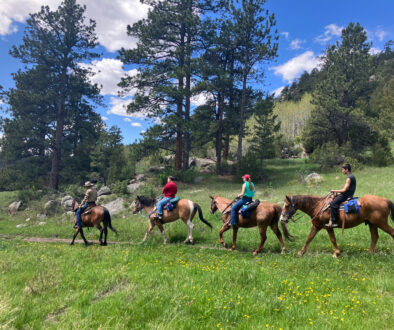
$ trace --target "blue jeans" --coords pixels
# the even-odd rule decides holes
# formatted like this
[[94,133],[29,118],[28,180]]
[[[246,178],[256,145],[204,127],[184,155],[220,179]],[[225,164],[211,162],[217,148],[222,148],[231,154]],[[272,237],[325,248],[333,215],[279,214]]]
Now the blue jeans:
[[85,203],[82,207],[82,208],[77,210],[76,214],[77,220],[77,225],[82,227],[82,220],[81,215],[86,209],[89,205],[89,203]]
[[243,196],[238,202],[237,202],[232,206],[231,211],[231,215],[230,222],[232,225],[236,225],[237,224],[238,214],[239,209],[245,204],[252,201],[252,198]]
[[173,198],[170,197],[165,197],[161,199],[157,204],[157,213],[158,215],[162,215],[163,213],[163,208],[167,203],[168,202]]

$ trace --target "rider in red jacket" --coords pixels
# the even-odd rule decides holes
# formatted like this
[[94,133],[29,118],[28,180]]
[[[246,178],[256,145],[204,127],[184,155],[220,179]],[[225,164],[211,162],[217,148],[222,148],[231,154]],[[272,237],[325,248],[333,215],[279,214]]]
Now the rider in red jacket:
[[177,192],[177,186],[175,182],[174,183],[175,178],[171,176],[169,176],[167,180],[167,184],[163,187],[162,193],[164,196],[157,204],[157,217],[161,222],[163,214],[163,208],[165,204],[169,201],[174,198]]

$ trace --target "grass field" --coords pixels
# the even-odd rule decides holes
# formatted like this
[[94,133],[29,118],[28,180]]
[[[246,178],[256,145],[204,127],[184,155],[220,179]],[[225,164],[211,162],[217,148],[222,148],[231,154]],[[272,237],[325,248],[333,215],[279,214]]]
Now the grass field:
[[[215,227],[212,231],[196,218],[194,236],[196,244],[192,246],[182,245],[187,233],[185,225],[179,222],[166,225],[166,232],[171,244],[163,245],[160,233],[156,228],[148,242],[140,244],[148,223],[145,215],[131,215],[129,211],[113,218],[113,224],[120,232],[119,237],[109,232],[109,240],[123,243],[101,247],[95,244],[85,248],[81,243],[72,247],[62,243],[35,243],[22,240],[27,237],[44,237],[71,238],[73,232],[71,220],[60,216],[45,220],[47,225],[39,226],[38,220],[24,221],[34,212],[27,210],[12,218],[6,215],[6,206],[15,198],[12,193],[0,193],[0,233],[3,237],[0,241],[0,325],[4,328],[64,328],[203,329],[256,329],[267,328],[282,329],[305,328],[328,329],[394,329],[394,282],[392,276],[394,268],[394,240],[381,231],[376,254],[369,254],[370,236],[368,228],[363,225],[345,232],[344,238],[340,238],[340,230],[336,231],[339,245],[343,252],[339,259],[331,258],[333,250],[327,234],[323,231],[318,234],[304,258],[296,258],[295,254],[302,246],[310,229],[310,222],[306,216],[288,227],[296,239],[292,242],[286,242],[287,253],[280,256],[280,244],[271,230],[262,253],[253,258],[252,253],[260,241],[257,228],[239,230],[237,251],[231,252],[219,246],[218,231],[221,226],[220,214],[209,214],[210,194],[232,198],[239,192],[241,184],[228,179],[207,176],[202,183],[190,185],[180,184],[180,197],[192,199],[201,205],[206,219]],[[278,160],[267,163],[267,181],[256,185],[258,199],[282,203],[285,194],[310,194],[325,195],[330,188],[342,188],[345,179],[340,172],[324,173],[325,182],[318,186],[306,186],[299,179],[314,167],[299,160],[285,161]],[[357,195],[375,194],[394,200],[394,166],[383,168],[367,168],[354,172],[357,178]],[[86,235],[90,240],[98,238],[98,230],[89,230]],[[225,240],[230,244],[232,235],[230,231],[225,234]],[[23,223],[28,225],[22,229],[15,226]]]

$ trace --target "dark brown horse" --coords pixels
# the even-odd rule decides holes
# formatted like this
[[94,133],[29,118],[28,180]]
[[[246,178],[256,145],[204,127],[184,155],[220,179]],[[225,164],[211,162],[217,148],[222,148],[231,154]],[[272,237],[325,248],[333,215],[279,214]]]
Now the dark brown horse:
[[[347,214],[342,209],[339,214],[339,225],[345,228],[351,228],[365,222],[369,225],[371,236],[371,246],[369,252],[374,253],[378,237],[378,232],[377,227],[386,232],[394,238],[394,229],[388,223],[388,217],[391,211],[391,217],[394,221],[394,204],[388,199],[372,195],[366,195],[360,199],[360,213]],[[327,197],[320,197],[305,195],[298,195],[294,196],[286,196],[283,209],[281,216],[281,222],[288,222],[298,209],[310,216],[312,221],[312,227],[305,244],[302,249],[298,252],[298,256],[302,256],[306,251],[310,243],[318,232],[324,227],[327,231],[331,241],[334,246],[334,257],[337,257],[340,253],[336,240],[333,228],[328,228],[325,226],[329,221],[330,213],[329,209],[324,210]]]
[[196,213],[198,212],[200,220],[208,226],[212,228],[211,224],[203,218],[203,216],[201,208],[198,204],[186,199],[180,199],[177,203],[175,208],[170,212],[164,209],[162,222],[154,220],[155,212],[151,212],[155,209],[155,200],[153,199],[142,196],[137,196],[136,200],[133,203],[133,214],[137,213],[143,209],[145,209],[149,216],[150,222],[149,226],[143,240],[144,241],[146,240],[152,231],[155,225],[158,226],[163,236],[164,243],[168,242],[164,229],[163,224],[175,221],[181,218],[188,228],[188,234],[184,243],[189,243],[194,244],[193,236],[192,236],[194,225],[192,221]]
[[[111,217],[109,212],[104,206],[97,205],[90,208],[88,207],[81,216],[82,218],[82,222],[84,227],[96,227],[100,231],[100,235],[99,239],[100,245],[107,245],[107,239],[108,227],[114,232],[118,234],[117,230],[112,227],[111,221]],[[76,238],[79,232],[86,246],[89,244],[84,235],[83,229],[78,227],[75,232],[72,241],[69,245],[73,245]],[[74,212],[74,223],[77,223],[76,213],[79,205],[75,198],[72,203],[72,208]],[[103,221],[103,227],[99,224]],[[104,241],[101,240],[104,233]]]
[[[284,254],[285,250],[285,246],[278,225],[279,218],[282,210],[279,205],[271,203],[261,202],[256,209],[251,212],[250,218],[243,218],[240,214],[238,218],[238,226],[233,229],[233,244],[231,250],[235,250],[236,246],[238,227],[248,228],[258,226],[261,240],[258,248],[252,254],[257,255],[261,250],[265,242],[267,227],[269,226],[276,235],[281,245],[281,253]],[[223,246],[227,247],[227,246],[223,239],[223,233],[231,228],[229,224],[230,215],[231,201],[225,198],[218,196],[210,196],[211,200],[211,211],[212,215],[218,209],[222,214],[222,220],[224,224],[219,232],[220,242]],[[282,228],[284,232],[284,235],[287,240],[291,240],[292,238],[287,229],[285,223],[282,223]]]

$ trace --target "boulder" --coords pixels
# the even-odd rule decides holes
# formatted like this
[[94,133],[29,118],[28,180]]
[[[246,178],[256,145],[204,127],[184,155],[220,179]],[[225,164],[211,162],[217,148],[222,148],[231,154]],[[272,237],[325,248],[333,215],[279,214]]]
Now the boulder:
[[28,218],[24,221],[28,222],[31,221],[31,218]]
[[129,182],[129,184],[133,184],[137,182],[137,180],[135,179],[131,179]]
[[324,181],[324,178],[320,175],[319,174],[314,172],[305,177],[305,182],[309,184],[316,184],[320,183]]
[[56,200],[49,200],[44,206],[44,210],[46,215],[54,214],[56,211],[56,210],[58,203]]
[[39,222],[38,225],[42,226],[46,224],[46,222]]
[[128,191],[131,193],[135,191],[141,186],[142,186],[142,183],[140,182],[134,182],[136,183],[132,183],[127,186]]
[[115,200],[103,205],[106,209],[107,208],[111,215],[114,215],[119,213],[125,209],[124,205],[124,201],[123,198],[117,198]]
[[11,215],[15,215],[19,209],[22,203],[21,201],[15,201],[9,205],[8,210],[9,214]]
[[36,218],[37,216],[37,219],[45,219],[48,217],[44,214],[37,214]]
[[111,193],[111,191],[109,187],[108,186],[104,186],[100,188],[98,192],[98,196],[106,195],[110,195]]
[[201,169],[205,167],[214,166],[216,165],[216,162],[214,160],[205,158],[193,158],[190,163],[190,166],[194,166],[198,169]]
[[145,174],[139,174],[135,176],[135,180],[138,182],[145,181],[146,177],[145,178]]
[[27,226],[27,224],[19,224],[15,226],[17,227],[15,228],[22,228]]
[[69,195],[67,195],[61,199],[61,204],[62,208],[66,211],[71,211],[72,209],[72,205],[73,197]]

